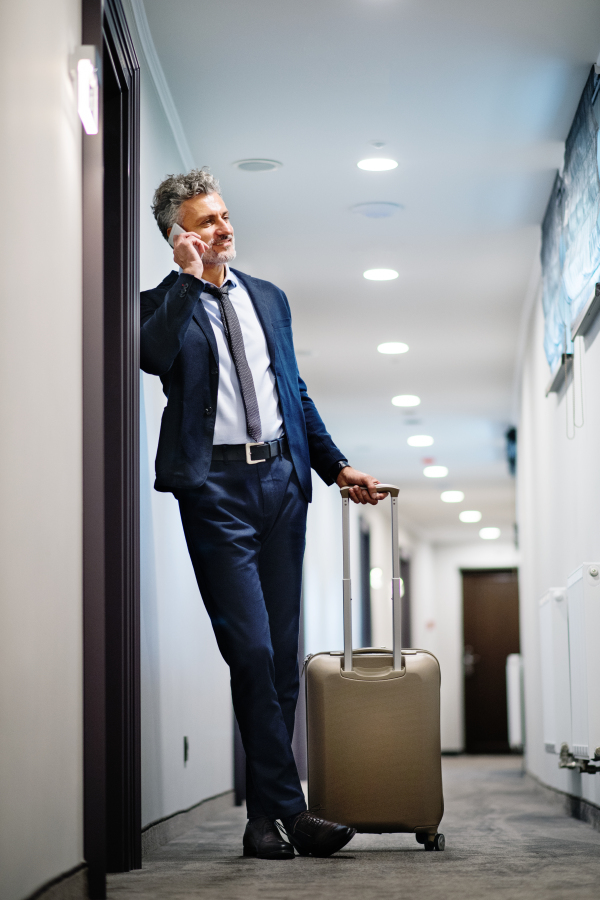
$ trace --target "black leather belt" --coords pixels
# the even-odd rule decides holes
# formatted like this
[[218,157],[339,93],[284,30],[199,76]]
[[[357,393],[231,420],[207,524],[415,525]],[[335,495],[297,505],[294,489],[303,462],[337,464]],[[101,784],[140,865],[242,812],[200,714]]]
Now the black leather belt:
[[288,450],[288,444],[287,439],[284,435],[282,438],[269,442],[251,443],[233,445],[213,445],[212,460],[223,461],[244,461],[251,465],[259,463],[271,458],[281,455]]

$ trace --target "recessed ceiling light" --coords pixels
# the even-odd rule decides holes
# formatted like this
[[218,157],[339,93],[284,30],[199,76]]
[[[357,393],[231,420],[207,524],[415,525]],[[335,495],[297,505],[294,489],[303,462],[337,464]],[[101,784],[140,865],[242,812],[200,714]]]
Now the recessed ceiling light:
[[422,447],[431,446],[434,442],[433,436],[426,435],[415,435],[408,437],[407,442],[409,446],[416,447]]
[[370,269],[363,272],[363,277],[368,280],[379,281],[386,281],[393,280],[399,277],[399,273],[395,270],[389,269]]
[[501,533],[500,529],[496,527],[485,527],[479,530],[479,536],[485,540],[493,540],[499,538]]
[[441,493],[441,500],[446,503],[456,503],[464,501],[464,493],[460,491],[446,491]]
[[232,164],[240,170],[251,172],[268,171],[282,167],[282,163],[276,160],[253,158],[251,159],[238,160]]
[[370,171],[386,171],[394,169],[399,165],[395,160],[383,158],[371,158],[369,159],[364,159],[358,162],[357,165],[360,169]]
[[377,349],[379,353],[388,355],[395,354],[401,354],[406,353],[409,349],[407,344],[400,342],[389,342],[378,345]]
[[431,466],[426,466],[423,471],[423,473],[426,477],[433,478],[439,478],[448,476],[448,471],[447,467],[441,466],[437,466],[433,465]]
[[391,202],[368,202],[357,204],[351,208],[353,212],[371,218],[380,218],[389,217],[404,207],[400,204]]
[[480,521],[482,517],[482,513],[480,511],[470,510],[465,510],[460,513],[459,516],[460,521],[467,523],[475,523]]
[[392,398],[392,404],[398,407],[411,407],[418,406],[421,401],[419,397],[414,395],[398,395]]

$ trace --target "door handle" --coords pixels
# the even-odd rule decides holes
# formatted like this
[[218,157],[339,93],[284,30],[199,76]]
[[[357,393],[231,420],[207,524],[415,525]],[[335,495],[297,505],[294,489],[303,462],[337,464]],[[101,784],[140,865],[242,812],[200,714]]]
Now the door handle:
[[480,656],[474,653],[474,648],[470,645],[466,645],[464,648],[463,657],[464,677],[470,677],[474,675],[475,671],[475,664],[480,661]]

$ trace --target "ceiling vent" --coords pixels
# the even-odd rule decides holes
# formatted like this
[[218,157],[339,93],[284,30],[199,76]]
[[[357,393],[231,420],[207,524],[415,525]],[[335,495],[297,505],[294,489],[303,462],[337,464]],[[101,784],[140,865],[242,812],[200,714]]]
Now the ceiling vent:
[[404,207],[400,204],[389,202],[371,202],[358,204],[352,207],[352,212],[371,218],[383,218],[391,216]]
[[251,159],[245,159],[234,162],[233,165],[242,171],[255,172],[270,171],[281,167],[282,163],[276,160],[253,158]]

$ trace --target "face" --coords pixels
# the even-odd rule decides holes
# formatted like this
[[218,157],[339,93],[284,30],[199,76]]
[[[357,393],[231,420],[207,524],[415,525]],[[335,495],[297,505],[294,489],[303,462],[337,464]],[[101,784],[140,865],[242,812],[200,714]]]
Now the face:
[[220,195],[216,193],[201,194],[187,200],[181,205],[180,222],[185,231],[197,233],[210,247],[209,251],[203,254],[203,261],[205,265],[220,265],[235,259],[234,232],[229,220],[229,213]]

